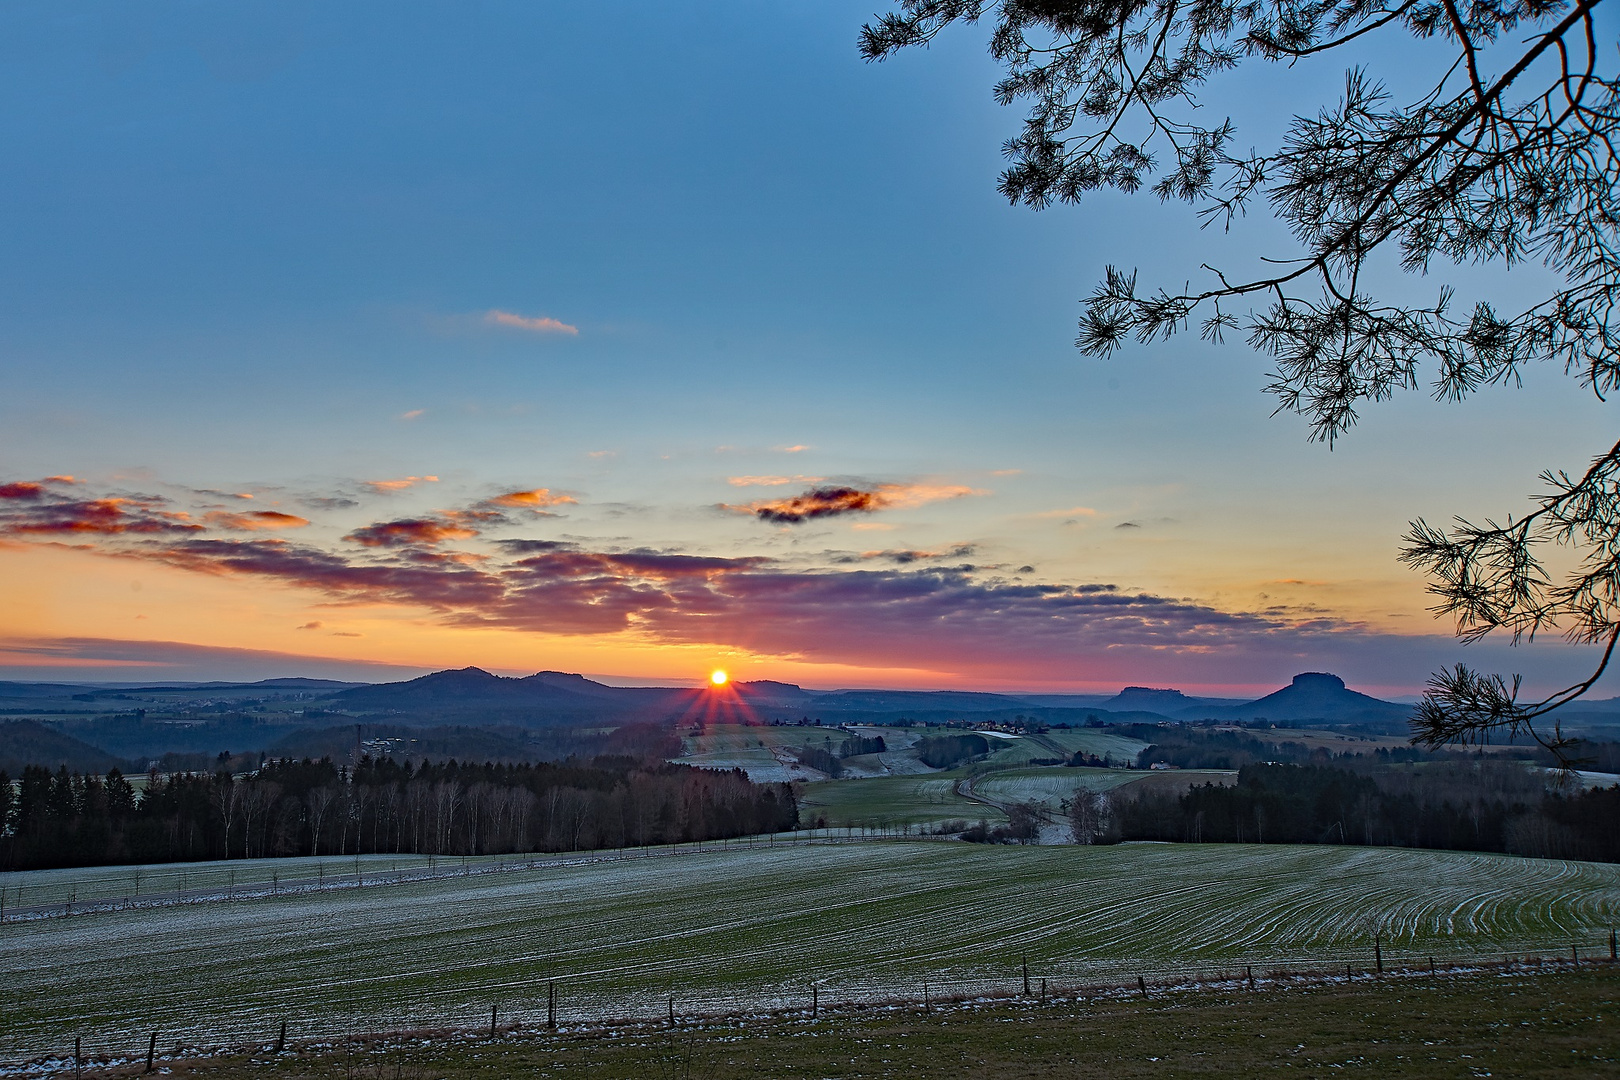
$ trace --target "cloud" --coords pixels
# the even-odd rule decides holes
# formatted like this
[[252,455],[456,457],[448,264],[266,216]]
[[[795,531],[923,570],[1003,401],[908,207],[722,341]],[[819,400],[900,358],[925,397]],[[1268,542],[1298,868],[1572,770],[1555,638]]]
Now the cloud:
[[305,527],[311,524],[309,520],[300,516],[276,511],[256,511],[241,513],[215,511],[204,515],[204,521],[213,527],[241,531],[258,531]]
[[800,453],[812,449],[812,446],[801,444],[779,446],[774,448],[777,452],[793,454],[794,453]]
[[1044,519],[1058,518],[1069,519],[1081,517],[1093,518],[1097,516],[1099,512],[1093,508],[1082,506],[1077,506],[1067,509],[1058,509],[1040,512],[1032,516]]
[[323,623],[319,621],[310,621],[295,628],[298,630],[318,630],[323,628]]
[[[10,505],[0,504],[0,535],[20,536],[69,535],[115,535],[126,534],[149,535],[176,534],[200,531],[204,526],[190,520],[185,512],[164,509],[168,501],[152,496],[75,499],[43,490],[37,493],[10,496]],[[6,486],[24,488],[30,486],[25,483]]]
[[541,333],[557,333],[574,336],[578,335],[579,331],[577,327],[549,317],[529,317],[496,309],[492,309],[485,314],[484,321],[488,324]]
[[405,519],[375,523],[355,530],[343,538],[368,547],[398,547],[412,545],[435,545],[448,540],[467,539],[478,535],[478,530],[461,524],[434,519]]
[[907,565],[920,562],[945,559],[959,559],[969,557],[975,552],[975,546],[971,544],[958,544],[945,549],[935,550],[921,550],[911,549],[866,551],[861,553],[860,558],[864,560],[884,560],[900,565]]
[[824,481],[825,477],[802,476],[744,475],[727,478],[730,485],[738,487],[759,486],[782,486],[793,483],[816,484]]
[[42,483],[22,481],[0,485],[0,499],[37,500],[43,497],[46,491]]
[[496,507],[540,511],[556,505],[577,504],[577,500],[571,496],[553,493],[546,487],[537,489],[508,492],[485,501],[487,505]]
[[398,479],[369,481],[363,481],[365,486],[378,493],[389,493],[408,489],[419,484],[438,482],[439,478],[434,474],[424,476],[410,476]]
[[408,678],[425,673],[426,669],[359,660],[335,660],[324,657],[267,650],[212,646],[170,641],[138,641],[84,637],[0,639],[0,668],[9,679],[80,680],[200,680],[229,679],[246,681],[295,675],[364,681]]
[[797,524],[807,521],[856,513],[871,513],[879,510],[912,508],[934,501],[989,493],[961,485],[917,484],[882,484],[872,488],[837,486],[812,488],[799,495],[784,499],[762,500],[743,505],[721,504],[723,509],[749,514],[765,521],[777,524]]
[[1115,529],[1139,529],[1143,527],[1135,522],[1129,521],[1125,521],[1114,526]]
[[587,452],[587,457],[594,459],[598,459],[611,458],[617,456],[617,451],[611,450],[598,450]]
[[404,412],[400,415],[399,419],[406,421],[410,421],[418,419],[426,413],[427,409],[415,409]]

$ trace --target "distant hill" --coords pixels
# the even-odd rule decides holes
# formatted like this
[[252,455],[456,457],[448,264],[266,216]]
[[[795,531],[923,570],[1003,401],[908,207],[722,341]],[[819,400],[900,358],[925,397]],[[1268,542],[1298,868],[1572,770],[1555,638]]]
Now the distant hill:
[[32,721],[23,720],[0,723],[0,771],[4,771],[15,780],[26,765],[39,765],[54,770],[65,765],[70,771],[103,773],[115,767],[128,770],[129,763],[87,743]]
[[1179,710],[1198,705],[1197,701],[1174,689],[1158,689],[1134,686],[1127,686],[1116,696],[1103,703],[1101,707],[1109,710],[1154,712],[1173,717]]
[[1351,726],[1390,731],[1403,731],[1412,706],[1387,702],[1349,689],[1340,677],[1326,673],[1309,672],[1296,675],[1289,686],[1251,702],[1218,710],[1202,710],[1208,715],[1211,711],[1218,717],[1234,719],[1266,719],[1274,722],[1319,723],[1329,726]]

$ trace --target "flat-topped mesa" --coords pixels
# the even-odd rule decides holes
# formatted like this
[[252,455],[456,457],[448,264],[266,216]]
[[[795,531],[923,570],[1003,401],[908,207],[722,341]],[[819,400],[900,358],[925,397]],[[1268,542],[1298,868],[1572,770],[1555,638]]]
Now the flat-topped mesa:
[[1314,672],[1296,674],[1291,681],[1293,686],[1309,690],[1321,689],[1338,690],[1346,690],[1346,684],[1343,679],[1330,673]]

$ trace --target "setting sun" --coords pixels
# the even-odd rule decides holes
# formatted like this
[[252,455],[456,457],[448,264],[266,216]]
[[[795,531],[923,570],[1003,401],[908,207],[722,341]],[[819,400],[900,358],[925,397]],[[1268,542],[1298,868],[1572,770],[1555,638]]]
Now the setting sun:
[[717,687],[725,685],[728,681],[728,675],[726,671],[717,669],[712,671],[709,678],[712,685]]

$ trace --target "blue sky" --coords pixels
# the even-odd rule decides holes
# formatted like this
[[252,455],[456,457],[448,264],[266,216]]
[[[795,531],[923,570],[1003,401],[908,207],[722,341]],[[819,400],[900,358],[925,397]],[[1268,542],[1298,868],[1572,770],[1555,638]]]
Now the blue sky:
[[[1542,467],[1577,468],[1604,444],[1606,410],[1553,370],[1455,407],[1411,395],[1377,409],[1334,451],[1307,444],[1302,421],[1269,415],[1264,357],[1186,337],[1093,361],[1071,348],[1079,303],[1109,262],[1139,267],[1144,280],[1178,285],[1204,260],[1243,267],[1280,240],[1274,224],[1256,220],[1231,236],[1199,232],[1187,209],[1114,194],[1036,215],[995,195],[1000,145],[1022,115],[990,100],[995,70],[973,30],[880,66],[859,61],[854,37],[871,4],[9,5],[0,20],[0,343],[0,483],[72,474],[82,497],[150,496],[201,521],[219,491],[308,520],[284,541],[372,558],[348,538],[369,521],[458,513],[504,493],[544,489],[573,501],[431,549],[487,559],[493,539],[539,539],[605,553],[638,550],[762,560],[815,577],[848,566],[959,566],[973,587],[1102,584],[1206,611],[1270,619],[1266,649],[1170,639],[1110,662],[1105,633],[974,667],[975,630],[938,658],[839,651],[824,636],[674,633],[638,615],[613,632],[548,631],[544,606],[518,619],[273,577],[177,563],[170,553],[34,533],[0,550],[0,584],[20,598],[0,624],[12,672],[119,678],[130,654],[170,672],[203,673],[212,646],[220,669],[417,670],[463,663],[673,676],[714,663],[815,685],[877,684],[1262,686],[1319,665],[1386,692],[1408,692],[1455,652],[1394,553],[1409,518],[1518,511]],[[1295,110],[1329,102],[1344,74],[1338,57],[1311,68],[1243,75],[1211,88],[1209,108],[1236,112],[1245,137],[1265,146]],[[823,486],[892,491],[878,511],[776,525],[731,509]],[[1578,669],[1565,649],[1506,656],[1485,646],[1478,656],[1552,681]],[[1534,268],[1503,280],[1468,270],[1463,285],[1508,298],[1538,284]],[[1427,56],[1405,42],[1377,55],[1397,78]],[[992,587],[956,613],[1004,610]],[[886,550],[936,553],[919,564],[871,555]],[[430,476],[404,489],[369,489],[364,482]],[[772,606],[736,618],[790,618]]]

